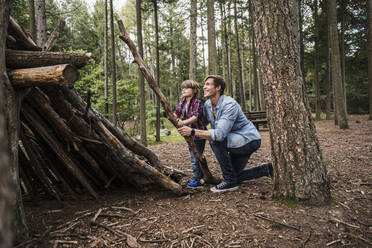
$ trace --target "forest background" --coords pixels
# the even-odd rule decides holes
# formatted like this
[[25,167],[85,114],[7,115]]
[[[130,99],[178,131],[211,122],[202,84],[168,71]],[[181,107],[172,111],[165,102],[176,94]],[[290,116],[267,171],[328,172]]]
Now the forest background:
[[[126,123],[134,123],[130,128],[126,127],[128,133],[135,135],[139,133],[140,103],[139,70],[125,44],[119,40],[119,32],[116,20],[122,19],[133,40],[137,42],[136,0],[128,0],[119,11],[114,11],[114,46],[109,42],[107,55],[111,57],[108,61],[109,99],[105,99],[104,43],[105,19],[105,1],[99,0],[92,5],[82,0],[46,0],[46,15],[47,31],[49,35],[60,20],[64,20],[66,25],[53,51],[78,52],[91,52],[93,60],[80,71],[80,79],[74,86],[82,97],[86,99],[88,90],[92,92],[92,106],[111,119],[113,118],[113,102],[116,102],[116,123],[124,129]],[[249,1],[222,1],[215,1],[214,22],[216,33],[217,74],[225,76],[228,84],[227,93],[243,104],[243,108],[250,111],[263,109],[263,96],[256,62]],[[159,51],[159,78],[160,86],[173,109],[177,106],[180,96],[180,82],[189,78],[190,42],[190,1],[182,0],[157,1],[158,38],[158,46],[156,46],[156,31],[154,13],[154,2],[146,0],[141,4],[144,60],[152,72],[156,75],[156,47]],[[300,15],[302,67],[303,75],[312,110],[317,118],[332,118],[333,106],[333,90],[330,82],[328,46],[327,1],[301,1]],[[342,72],[348,114],[368,114],[368,65],[367,42],[367,11],[366,1],[338,1],[338,22]],[[197,1],[197,66],[196,79],[202,87],[202,80],[208,73],[207,5],[205,1]],[[27,33],[32,34],[32,25],[30,25],[30,4],[33,0],[18,0],[13,2],[11,14]],[[156,97],[146,84],[146,126],[148,138],[153,139],[156,119]],[[116,87],[112,87],[112,51],[114,47],[116,76]],[[239,73],[240,67],[244,94],[240,94]],[[162,128],[166,123],[161,116]],[[113,99],[114,89],[117,97]],[[107,29],[111,30],[109,21]],[[239,53],[241,60],[237,59]]]

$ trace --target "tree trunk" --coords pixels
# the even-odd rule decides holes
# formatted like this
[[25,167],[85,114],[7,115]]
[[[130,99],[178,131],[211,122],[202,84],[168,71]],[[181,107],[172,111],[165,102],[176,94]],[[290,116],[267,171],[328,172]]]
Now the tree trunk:
[[305,80],[305,76],[304,55],[304,43],[303,26],[303,21],[302,8],[302,4],[303,0],[299,0],[298,3],[299,18],[299,22],[300,44],[300,58],[301,70],[303,78],[303,81],[306,82]]
[[227,74],[226,69],[226,25],[224,11],[225,13],[224,7],[224,3],[222,2],[219,3],[220,8],[221,18],[221,42],[222,60],[222,75],[224,79],[228,82]]
[[243,95],[245,94],[244,89],[242,74],[242,66],[240,54],[239,39],[239,33],[237,16],[238,16],[237,8],[236,4],[237,6],[236,0],[234,2],[234,21],[235,31],[236,49],[237,63],[238,71],[237,69],[239,83],[240,93],[240,104],[242,108],[243,112],[246,112],[245,96]]
[[227,52],[227,56],[228,76],[228,91],[229,95],[235,98],[235,93],[234,88],[236,87],[233,87],[234,83],[233,79],[232,70],[231,58],[232,54],[231,41],[231,11],[230,13],[231,7],[231,3],[229,0],[228,5],[228,14],[227,19],[228,17],[228,24],[227,22],[228,28],[228,30],[226,35],[227,43],[227,48],[226,46]]
[[345,22],[345,12],[347,7],[346,4],[345,0],[341,0],[341,4],[340,8],[341,14],[341,38],[340,43],[341,47],[340,50],[341,64],[342,84],[342,89],[346,114],[347,116],[347,102],[346,87],[345,68]]
[[[160,70],[159,51],[159,38],[158,19],[158,12],[157,1],[155,0],[153,1],[154,7],[154,12],[155,32],[155,40],[156,60],[156,82],[159,88],[160,88]],[[156,95],[156,142],[160,142],[160,100],[158,95]]]
[[191,4],[190,9],[190,46],[189,51],[190,55],[189,68],[189,79],[196,81],[197,79],[197,27],[197,0],[191,0],[190,3]]
[[6,104],[6,85],[11,86],[6,75],[5,58],[5,44],[7,35],[7,31],[9,19],[9,10],[10,0],[0,0],[0,6],[2,6],[0,10],[0,76],[0,88],[0,186],[0,243],[1,247],[8,248],[12,247],[13,236],[12,233],[13,210],[16,205],[14,204],[15,200],[15,194],[11,179],[15,175],[10,174],[12,165],[11,160],[9,138],[7,134],[7,121],[6,117],[7,113]]
[[43,47],[47,40],[47,34],[46,17],[45,4],[45,0],[36,0],[36,6],[37,26],[37,44],[39,47]]
[[34,51],[12,50],[6,49],[6,59],[7,67],[13,69],[30,68],[47,66],[63,64],[71,64],[78,68],[85,66],[91,58],[91,53],[68,53],[56,52]]
[[10,71],[9,75],[12,85],[17,88],[22,88],[27,87],[55,85],[57,84],[61,85],[72,86],[75,81],[79,78],[79,74],[76,68],[68,64],[64,64],[60,65],[50,66],[36,68],[24,69],[18,69]]
[[[331,69],[330,44],[330,26],[328,22],[327,27],[327,47],[326,52],[327,50],[327,57],[326,55],[327,61],[327,83],[326,88],[327,92],[326,103],[326,118],[327,120],[331,120],[332,118],[331,114],[332,102],[332,94],[333,90],[332,83]],[[328,8],[326,7],[327,16],[328,18]],[[337,118],[335,117],[334,117],[335,119]]]
[[314,48],[315,46],[314,53],[314,80],[315,100],[315,111],[316,115],[315,119],[320,121],[321,115],[320,117],[321,113],[320,92],[319,71],[320,60],[319,59],[320,48],[319,43],[319,23],[318,6],[318,2],[317,0],[313,2],[314,6],[313,16],[314,22],[314,35],[315,43]]
[[[288,1],[280,0],[254,0],[253,5],[255,22],[256,44],[259,57],[259,68],[265,90],[265,95],[274,169],[274,187],[273,194],[274,198],[280,198],[304,201],[310,204],[319,204],[327,202],[330,198],[330,187],[325,164],[323,160],[308,102],[301,72],[300,64],[297,2],[293,0]],[[274,33],[270,27],[275,27]]]
[[43,49],[45,51],[49,51],[54,47],[55,43],[59,37],[64,28],[65,24],[65,21],[61,20],[60,20],[50,36],[46,42],[45,45]]
[[336,0],[328,0],[328,14],[330,29],[331,54],[331,61],[332,81],[334,86],[335,94],[335,106],[337,113],[337,119],[340,129],[349,129],[347,118],[347,114],[344,101],[344,97],[342,83],[341,66],[340,57],[340,53],[338,37],[337,22],[337,17]]
[[259,111],[262,109],[259,96],[259,83],[257,71],[258,67],[257,63],[256,44],[255,37],[254,26],[253,21],[255,13],[253,11],[252,0],[250,0],[250,15],[252,26],[251,24],[252,44],[251,51],[253,63],[253,69],[252,67],[253,72],[253,76],[254,94],[254,102],[255,108],[253,108],[257,111]]
[[113,100],[112,107],[112,120],[115,126],[117,125],[117,104],[116,75],[116,68],[115,47],[115,43],[114,22],[114,13],[113,0],[110,0],[110,21],[111,41],[111,59],[112,59],[111,63],[112,69],[111,67],[112,85],[112,102]]
[[104,112],[106,116],[107,117],[108,117],[109,111],[109,78],[108,73],[109,75],[108,68],[108,57],[109,59],[108,52],[108,4],[108,0],[104,0],[104,69],[105,85],[104,90],[105,108]]
[[372,120],[372,0],[368,0],[367,2],[368,8],[368,39],[367,37],[368,43],[368,71],[369,91],[369,120]]
[[[204,35],[204,31],[203,24],[204,26],[203,18],[203,14],[200,14],[200,21],[201,33],[202,49],[203,66],[203,78],[206,77],[207,71],[206,65],[205,50],[205,45],[204,43],[205,39]],[[203,1],[200,1],[200,13],[203,8]]]
[[214,75],[218,73],[217,66],[217,61],[216,40],[215,27],[214,6],[214,0],[207,0],[207,13],[208,41],[208,73],[210,74],[214,74]]
[[29,0],[29,5],[30,11],[29,9],[30,21],[29,26],[31,35],[34,40],[36,40],[37,36],[35,21],[35,1],[33,0]]
[[[140,97],[140,123],[141,143],[145,146],[147,146],[146,122],[146,95],[144,83],[144,77],[140,70],[139,69],[139,73],[140,81],[139,79]],[[136,0],[137,25],[137,37],[139,53],[142,58],[143,58],[143,52],[142,31],[142,27],[141,6],[141,0]]]

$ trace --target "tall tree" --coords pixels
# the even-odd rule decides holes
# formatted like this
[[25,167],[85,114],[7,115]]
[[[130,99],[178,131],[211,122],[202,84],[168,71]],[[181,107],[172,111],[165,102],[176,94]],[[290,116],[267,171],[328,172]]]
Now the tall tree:
[[368,72],[369,92],[369,120],[372,120],[372,0],[368,0],[367,2],[368,8],[368,39],[367,37],[368,45]]
[[341,0],[340,6],[341,18],[341,30],[340,35],[341,33],[340,42],[341,47],[340,49],[341,67],[342,83],[342,87],[344,100],[346,115],[347,113],[347,109],[346,90],[346,86],[345,67],[345,56],[346,58],[345,49],[345,32],[346,26],[345,22],[346,2],[345,0]]
[[194,80],[196,80],[197,64],[197,28],[196,30],[197,22],[197,0],[190,0],[190,48],[190,53],[189,74],[189,79]]
[[314,43],[315,41],[314,50],[313,60],[314,64],[314,80],[315,100],[315,105],[316,119],[319,120],[320,118],[321,113],[320,94],[320,90],[319,73],[320,69],[319,68],[320,64],[319,55],[320,51],[320,47],[319,42],[320,44],[319,37],[319,21],[318,6],[318,2],[319,1],[315,0],[313,4],[314,4],[313,10],[314,30]]
[[222,70],[222,75],[225,80],[228,81],[226,67],[226,26],[225,17],[224,13],[225,13],[223,0],[222,2],[221,0],[219,3],[221,18],[221,42],[222,64],[221,62]]
[[349,128],[347,118],[347,114],[344,100],[345,100],[343,92],[342,81],[341,68],[340,53],[338,36],[337,23],[337,11],[336,0],[328,0],[328,17],[330,32],[330,38],[331,58],[332,84],[334,86],[335,94],[334,98],[336,111],[337,111],[337,120],[338,124],[341,129],[345,129]]
[[[259,57],[259,68],[264,88],[272,152],[272,157],[274,161],[274,185],[273,194],[274,198],[279,198],[299,200],[312,204],[318,204],[326,202],[330,199],[330,186],[326,168],[320,148],[311,114],[300,67],[300,59],[297,0],[253,0],[254,17],[255,23],[256,45]],[[271,28],[275,26],[275,33]]]
[[37,36],[35,21],[35,1],[33,0],[29,0],[30,23],[29,22],[30,31],[31,35],[34,40],[36,40]]
[[231,40],[231,33],[232,35],[231,28],[231,1],[228,2],[227,23],[228,29],[226,34],[227,44],[227,57],[228,77],[228,91],[229,95],[235,98],[235,81],[233,81],[232,65],[231,60],[232,53]]
[[217,57],[216,42],[215,25],[214,4],[214,0],[207,0],[207,17],[208,37],[208,73],[211,74],[217,74]]
[[[158,11],[157,0],[153,0],[154,8],[154,13],[155,33],[155,40],[156,60],[156,80],[159,87],[160,87],[160,69],[159,50],[159,37],[158,18]],[[156,142],[160,142],[160,99],[156,94]]]
[[37,44],[39,47],[43,47],[47,40],[47,33],[46,19],[45,4],[45,0],[36,0],[36,6],[37,26]]
[[112,104],[113,107],[112,112],[112,116],[113,114],[112,120],[115,126],[117,125],[117,101],[116,72],[116,68],[115,47],[115,43],[114,22],[114,15],[113,0],[110,0],[110,21],[111,41],[111,64],[112,68],[111,72],[112,80],[112,99],[113,103]]
[[105,86],[104,90],[105,108],[105,113],[107,116],[105,117],[108,117],[109,109],[109,88],[108,69],[108,57],[109,59],[108,52],[108,45],[109,47],[108,40],[108,0],[104,0],[104,68]]
[[238,73],[238,77],[240,89],[240,104],[244,112],[246,111],[245,96],[243,81],[242,70],[242,64],[240,54],[239,40],[239,36],[238,19],[237,21],[238,16],[237,5],[237,1],[235,0],[234,3],[234,19],[235,33],[236,49],[237,63]]
[[10,161],[8,141],[7,131],[6,114],[5,90],[5,86],[10,83],[7,77],[5,62],[5,43],[7,35],[7,30],[9,19],[9,10],[10,0],[0,0],[0,74],[2,75],[0,78],[0,246],[6,248],[12,247],[12,215],[12,208],[14,192],[11,186]]
[[[146,95],[144,83],[144,77],[140,70],[139,72],[139,76],[140,76],[139,82],[140,94],[140,123],[141,143],[145,146],[147,146],[146,123]],[[141,0],[136,0],[137,26],[137,35],[138,47],[139,53],[142,58],[144,58],[143,48],[142,31],[142,26],[141,5]]]

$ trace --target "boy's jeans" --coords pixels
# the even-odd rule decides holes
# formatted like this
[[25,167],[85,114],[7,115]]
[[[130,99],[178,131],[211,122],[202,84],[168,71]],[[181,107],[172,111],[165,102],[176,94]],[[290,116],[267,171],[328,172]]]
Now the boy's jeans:
[[[194,176],[193,177],[194,180],[200,180],[203,176],[202,170],[201,170],[198,159],[197,158],[192,151],[190,147],[189,146],[190,157],[190,161],[191,163]],[[204,150],[206,141],[205,139],[195,139],[194,141],[200,153],[202,154]]]
[[239,183],[246,180],[254,179],[259,178],[265,176],[269,176],[270,166],[272,169],[272,163],[262,165],[244,170],[245,167],[252,153],[258,150],[261,144],[261,140],[256,140],[252,141],[241,147],[237,148],[227,148],[227,139],[221,142],[215,142],[217,141],[210,142],[211,147],[220,165],[223,176],[225,181],[231,183]]

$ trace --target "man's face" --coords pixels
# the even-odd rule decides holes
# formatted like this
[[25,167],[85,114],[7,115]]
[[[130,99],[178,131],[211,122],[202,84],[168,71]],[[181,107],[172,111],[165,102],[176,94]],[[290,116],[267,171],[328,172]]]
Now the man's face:
[[209,99],[210,98],[214,97],[219,91],[221,87],[222,86],[219,86],[215,87],[214,83],[214,79],[212,78],[208,78],[204,83],[203,89],[204,91],[204,97]]

